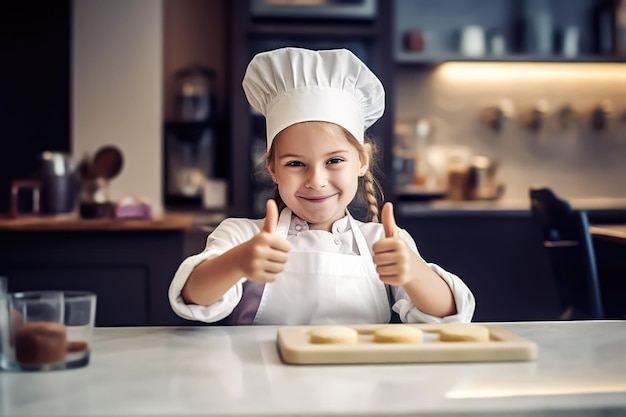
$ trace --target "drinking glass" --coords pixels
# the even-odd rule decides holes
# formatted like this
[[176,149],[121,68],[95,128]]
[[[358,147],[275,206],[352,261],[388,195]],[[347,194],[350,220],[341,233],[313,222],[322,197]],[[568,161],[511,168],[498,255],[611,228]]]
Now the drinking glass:
[[89,363],[92,333],[95,321],[97,295],[95,293],[86,291],[64,291],[64,321],[67,331],[67,345],[65,363],[65,368],[75,368],[85,366]]
[[2,319],[2,348],[0,360],[0,368],[7,370],[13,370],[38,371],[56,369],[63,367],[66,351],[66,329],[63,323],[64,313],[63,293],[59,291],[30,291],[13,293],[4,296]]

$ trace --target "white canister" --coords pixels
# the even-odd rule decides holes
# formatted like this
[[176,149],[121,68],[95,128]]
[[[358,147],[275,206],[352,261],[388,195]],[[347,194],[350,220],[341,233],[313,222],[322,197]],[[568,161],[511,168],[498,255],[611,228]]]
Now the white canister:
[[468,25],[463,28],[461,32],[460,47],[460,53],[465,56],[470,57],[481,57],[485,55],[486,50],[484,29],[480,26],[476,25]]

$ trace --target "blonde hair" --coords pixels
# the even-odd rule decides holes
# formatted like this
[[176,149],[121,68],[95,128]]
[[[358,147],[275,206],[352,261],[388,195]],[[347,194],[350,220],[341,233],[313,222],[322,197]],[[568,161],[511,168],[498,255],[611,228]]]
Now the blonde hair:
[[[345,137],[349,143],[357,149],[360,159],[364,161],[368,162],[368,168],[364,175],[359,177],[356,196],[358,200],[366,209],[365,221],[380,222],[380,205],[384,199],[382,188],[372,171],[376,169],[376,159],[377,149],[371,138],[366,137],[366,143],[362,144],[351,134],[344,128],[333,123],[327,122],[316,121],[314,122],[301,122],[304,123],[319,123],[328,129],[330,133],[335,134],[339,133]],[[269,167],[274,167],[275,140],[269,150],[264,154],[265,165]],[[279,193],[278,186],[274,183],[274,189],[272,198],[276,201],[279,211],[286,207]]]

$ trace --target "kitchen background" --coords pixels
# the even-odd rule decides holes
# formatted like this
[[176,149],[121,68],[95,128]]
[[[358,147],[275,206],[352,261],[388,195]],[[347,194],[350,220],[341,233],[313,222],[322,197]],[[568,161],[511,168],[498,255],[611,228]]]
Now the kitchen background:
[[[398,161],[393,165],[398,176],[390,187],[400,191],[438,191],[447,186],[442,154],[484,154],[498,162],[498,180],[506,187],[501,199],[526,200],[529,185],[550,185],[567,197],[626,197],[624,154],[626,150],[626,68],[619,56],[599,50],[597,20],[606,2],[589,0],[567,1],[543,1],[449,0],[436,6],[426,1],[396,0],[386,29],[392,44],[388,112],[393,121],[395,138],[380,137],[386,151],[403,158],[418,142],[423,155],[430,154],[432,160],[421,160],[437,178],[420,183],[424,186],[398,189],[394,186],[413,182]],[[3,68],[3,118],[8,125],[2,159],[0,211],[7,211],[10,180],[33,175],[38,153],[44,150],[70,151],[75,160],[105,145],[116,145],[124,154],[123,172],[110,184],[113,197],[145,196],[159,213],[164,205],[164,125],[176,117],[177,72],[193,64],[214,70],[215,124],[212,148],[215,164],[209,176],[228,182],[232,172],[229,123],[233,124],[231,85],[239,86],[238,69],[232,68],[233,29],[227,26],[229,9],[248,15],[247,2],[232,5],[223,0],[106,1],[80,0],[54,3],[31,1],[4,7],[5,32],[2,37],[12,69]],[[557,41],[546,57],[541,51],[523,51],[515,34],[521,17],[544,13],[548,5],[549,29],[555,35],[574,25],[578,39],[574,50],[564,51]],[[479,57],[459,55],[459,30],[479,24],[486,47]],[[414,133],[417,120],[421,123],[423,138],[419,143]],[[418,35],[418,46],[405,44],[408,34]],[[499,111],[501,125],[496,128],[492,117]],[[498,39],[503,42],[497,52],[493,43]]]
[[[8,275],[13,288],[41,288],[53,280],[58,286],[96,289],[111,314],[105,324],[178,324],[165,298],[170,279],[183,257],[202,250],[216,213],[225,205],[232,215],[263,217],[259,205],[267,190],[251,176],[255,160],[250,154],[263,149],[263,119],[250,112],[240,84],[250,56],[261,50],[288,44],[316,47],[349,46],[370,65],[385,84],[388,101],[385,115],[371,129],[380,146],[386,198],[396,201],[398,223],[412,234],[423,257],[461,276],[478,298],[475,320],[532,320],[558,317],[560,306],[547,255],[529,212],[528,186],[548,185],[564,197],[589,208],[592,222],[623,222],[626,205],[625,167],[626,139],[626,44],[623,31],[614,30],[625,7],[624,0],[472,0],[316,1],[295,7],[289,0],[28,0],[0,3],[0,118],[3,127],[0,145],[0,213],[9,211],[11,181],[36,177],[42,151],[68,152],[75,161],[111,145],[123,154],[122,171],[110,181],[110,198],[141,197],[150,200],[155,213],[193,214],[194,224],[167,232],[148,222],[144,230],[93,230],[89,221],[77,222],[80,233],[67,233],[62,222],[33,231],[5,218],[0,235],[0,274]],[[469,193],[446,184],[460,166],[465,170],[470,162],[481,176],[495,171],[495,183],[485,182],[487,193]],[[207,111],[194,119],[184,112],[184,79],[195,78],[194,91],[208,91]],[[623,294],[624,287],[605,287],[605,295]],[[174,171],[181,183],[168,189]],[[202,67],[201,75],[187,70]],[[121,313],[114,307],[127,306]]]

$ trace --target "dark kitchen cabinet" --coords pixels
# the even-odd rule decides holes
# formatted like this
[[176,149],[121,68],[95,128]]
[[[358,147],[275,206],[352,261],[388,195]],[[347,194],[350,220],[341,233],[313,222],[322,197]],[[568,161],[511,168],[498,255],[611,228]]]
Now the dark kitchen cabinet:
[[427,215],[397,215],[396,219],[399,226],[407,230],[413,237],[423,258],[439,265],[460,277],[472,291],[476,299],[475,321],[549,320],[558,318],[560,312],[558,294],[550,273],[549,260],[541,243],[541,238],[529,214],[486,213],[470,214],[458,213],[454,214],[433,212]]
[[[230,28],[229,71],[231,154],[230,193],[232,201],[231,208],[234,215],[250,217],[264,217],[264,200],[269,196],[271,188],[255,175],[256,164],[266,151],[264,116],[253,113],[246,99],[241,85],[246,68],[250,60],[256,53],[281,47],[290,46],[318,49],[349,48],[375,72],[385,87],[387,97],[385,114],[368,132],[376,139],[379,152],[378,163],[383,173],[391,172],[391,152],[393,137],[393,85],[392,74],[393,60],[391,48],[391,24],[392,2],[368,0],[361,3],[368,7],[374,7],[374,13],[355,11],[333,16],[318,11],[328,10],[329,5],[307,6],[308,13],[288,13],[281,7],[276,8],[276,13],[272,12],[273,8],[268,6],[259,7],[264,2],[245,0],[235,0],[228,3]],[[393,179],[379,176],[386,195],[390,197]],[[299,6],[289,6],[293,10]],[[354,5],[360,2],[348,2]]]
[[98,294],[96,326],[109,326],[186,325],[199,323],[187,321],[175,315],[170,307],[167,294],[170,282],[184,256],[185,230],[92,230],[78,231],[74,230],[0,231],[0,274],[8,278],[9,291],[46,290],[88,290]]
[[[403,64],[433,64],[453,60],[501,61],[596,62],[617,62],[626,60],[625,50],[626,46],[625,27],[619,28],[620,14],[626,15],[626,3],[620,0],[441,0],[437,1],[423,0],[395,0],[393,46],[396,62]],[[462,31],[469,26],[478,26],[482,32],[484,53],[474,56],[461,53]]]
[[[396,212],[397,224],[408,231],[414,239],[423,258],[438,265],[460,277],[472,291],[476,299],[475,321],[486,321],[558,320],[561,312],[559,295],[552,274],[549,256],[543,245],[543,238],[528,209],[504,210],[479,210],[475,209],[443,210],[412,210],[410,204],[404,208],[401,204]],[[624,247],[594,239],[594,248],[597,258],[602,296],[608,318],[623,318],[625,313],[624,304],[626,289],[623,280],[626,264],[622,255]],[[600,224],[623,223],[626,213],[623,209],[615,210],[608,209],[588,210],[590,222]]]

